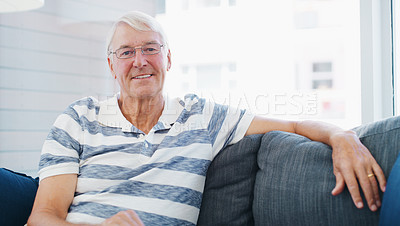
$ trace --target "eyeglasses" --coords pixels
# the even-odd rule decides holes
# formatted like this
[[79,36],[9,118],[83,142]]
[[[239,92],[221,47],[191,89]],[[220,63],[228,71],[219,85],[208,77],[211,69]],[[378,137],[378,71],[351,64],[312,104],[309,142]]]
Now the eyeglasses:
[[117,58],[121,59],[125,59],[134,57],[136,54],[136,49],[140,49],[142,54],[145,55],[152,55],[157,54],[161,51],[161,47],[165,46],[164,45],[156,43],[148,43],[150,44],[146,44],[140,47],[125,47],[115,50],[115,52],[109,52],[108,55],[111,54],[115,54]]

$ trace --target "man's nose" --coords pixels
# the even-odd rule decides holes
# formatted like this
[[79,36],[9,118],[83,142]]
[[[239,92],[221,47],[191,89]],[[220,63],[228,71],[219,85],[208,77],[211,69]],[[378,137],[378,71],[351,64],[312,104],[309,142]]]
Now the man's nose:
[[134,59],[133,62],[133,66],[139,68],[145,66],[147,64],[146,57],[147,56],[143,55],[141,49],[137,49],[134,57],[132,58]]

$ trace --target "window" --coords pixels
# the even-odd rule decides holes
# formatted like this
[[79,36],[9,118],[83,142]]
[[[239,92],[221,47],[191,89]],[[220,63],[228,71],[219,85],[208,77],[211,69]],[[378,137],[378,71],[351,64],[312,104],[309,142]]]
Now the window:
[[197,79],[197,86],[198,90],[202,91],[213,90],[217,90],[221,88],[221,65],[219,64],[214,64],[210,65],[200,65],[196,67]]
[[333,88],[333,82],[332,63],[330,62],[315,62],[317,63],[313,63],[312,67],[313,77],[312,84],[313,82],[312,88],[315,89],[329,89]]
[[330,62],[316,62],[318,63],[313,63],[313,71],[314,73],[319,72],[332,72],[332,63]]
[[[361,124],[360,65],[360,5],[359,0],[346,1],[342,0],[318,1],[289,0],[275,1],[256,0],[250,1],[240,0],[235,1],[235,7],[213,7],[218,4],[227,6],[231,2],[227,0],[215,1],[201,1],[197,4],[190,4],[190,8],[194,12],[189,14],[172,0],[166,0],[166,13],[158,17],[168,32],[174,63],[165,90],[181,96],[188,90],[219,101],[224,100],[229,97],[232,104],[242,108],[246,108],[256,114],[287,119],[314,119],[326,121],[348,128]],[[306,111],[304,105],[291,111],[273,110],[293,107],[293,106],[314,102],[317,111]],[[180,90],[174,85],[181,82],[195,85],[185,86],[185,90]],[[220,68],[212,67],[207,69],[200,65],[215,65],[225,61]],[[191,65],[196,69],[184,69],[186,65]],[[229,62],[234,62],[233,66]]]

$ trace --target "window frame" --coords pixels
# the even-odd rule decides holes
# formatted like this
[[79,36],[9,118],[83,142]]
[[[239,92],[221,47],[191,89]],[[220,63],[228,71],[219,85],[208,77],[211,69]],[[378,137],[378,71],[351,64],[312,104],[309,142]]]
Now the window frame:
[[392,12],[391,10],[392,30],[392,42],[393,50],[392,54],[393,58],[392,60],[393,64],[392,68],[393,72],[393,95],[394,95],[393,99],[394,115],[400,115],[400,103],[399,105],[400,99],[400,66],[399,68],[400,62],[400,44],[398,44],[398,42],[400,38],[400,23],[395,21],[398,21],[400,18],[399,13],[400,15],[400,3],[397,1],[391,0]]
[[394,115],[394,102],[393,71],[393,57],[392,53],[393,49],[392,34],[392,0],[382,0],[378,1],[372,0],[360,0],[360,21],[361,77],[361,115],[363,124],[389,117]]

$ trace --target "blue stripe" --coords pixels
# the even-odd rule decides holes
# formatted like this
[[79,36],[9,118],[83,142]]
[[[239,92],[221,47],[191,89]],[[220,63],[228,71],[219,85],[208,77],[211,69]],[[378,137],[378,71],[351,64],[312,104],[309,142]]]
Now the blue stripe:
[[206,176],[206,173],[211,162],[210,160],[199,159],[193,158],[184,157],[180,156],[177,156],[157,167],[157,168],[171,170],[183,172],[186,172],[203,176]]
[[96,195],[104,193],[110,193],[129,196],[138,197],[154,198],[156,199],[173,201],[174,202],[189,205],[194,207],[200,209],[201,201],[202,197],[202,193],[189,188],[167,185],[154,184],[136,181],[130,180],[110,187],[101,191],[95,192],[86,192],[85,195]]
[[[69,211],[71,213],[81,213],[89,215],[106,219],[118,213],[118,212],[127,210],[126,208],[122,208],[115,206],[109,205],[90,202],[82,202],[75,205],[71,205]],[[193,226],[193,223],[187,221],[169,217],[155,214],[141,211],[136,211],[135,211],[141,220],[145,225],[174,225]]]
[[79,118],[79,116],[77,112],[72,107],[68,107],[64,110],[63,114],[65,114],[69,116],[75,121],[78,123],[80,123]]
[[121,128],[103,126],[97,121],[89,121],[85,116],[81,116],[78,120],[83,129],[84,130],[88,131],[91,135],[95,135],[100,133],[105,136],[117,136],[132,137],[136,137],[140,134],[138,133],[124,132],[123,133]]
[[52,127],[46,139],[47,140],[53,140],[57,142],[66,148],[74,150],[80,155],[82,152],[82,150],[79,142],[73,138],[65,131],[56,127]]
[[39,165],[39,170],[46,167],[63,163],[79,163],[79,159],[77,158],[65,156],[57,156],[50,154],[46,153],[41,155]]
[[207,130],[203,129],[198,129],[200,130],[195,130],[185,131],[175,136],[166,136],[162,141],[159,146],[159,149],[164,148],[183,147],[188,146],[192,144],[198,143],[205,144],[210,144],[210,138]]
[[215,141],[220,130],[226,117],[228,109],[228,106],[217,104],[215,104],[212,117],[211,118],[210,122],[207,129],[209,131],[210,135],[211,144],[214,145]]
[[144,225],[170,225],[189,226],[194,226],[196,225],[192,223],[184,220],[170,217],[159,215],[151,213],[139,211],[135,211],[138,215],[139,217],[142,221]]
[[143,174],[152,169],[156,168],[184,172],[205,176],[209,165],[211,161],[209,160],[181,157],[182,156],[177,156],[172,158],[167,162],[147,164],[141,166],[134,169],[118,166],[105,165],[95,164],[85,165],[80,168],[80,177],[85,178],[105,179],[112,180],[128,180],[137,176]]
[[86,97],[88,98],[84,98],[76,101],[71,104],[70,105],[69,107],[73,108],[75,106],[85,106],[90,110],[95,108],[97,106],[94,104],[94,100],[90,97]]
[[129,144],[111,145],[104,145],[93,147],[94,146],[84,145],[82,147],[82,151],[83,149],[81,156],[80,156],[82,160],[85,160],[94,156],[99,155],[100,155],[112,152],[120,152],[132,154],[142,154],[148,157],[151,157],[154,152],[158,149],[158,145],[156,144],[151,144],[147,142],[149,146],[146,149],[144,146],[144,142],[140,142],[138,143]]
[[85,99],[78,100],[69,105],[64,111],[63,113],[68,115],[78,123],[80,124],[79,118],[80,118],[78,114],[74,108],[76,106],[86,106],[88,109],[89,110],[95,109],[98,115],[99,107],[97,106],[95,106],[93,99],[89,98],[85,98]]
[[69,211],[69,213],[81,213],[86,214],[97,217],[104,218],[109,218],[114,215],[121,211],[124,211],[128,209],[124,208],[123,208],[111,205],[102,204],[90,202],[79,202],[81,203],[71,205]]
[[120,166],[103,165],[97,164],[92,164],[88,165],[84,165],[80,167],[80,178],[93,178],[97,179],[118,180],[129,180],[129,179],[139,175],[153,168],[155,168],[150,165],[145,165],[136,170]]
[[196,98],[199,99],[199,98],[196,94],[190,93],[189,94],[185,94],[184,98],[185,102],[187,99],[192,100]]

